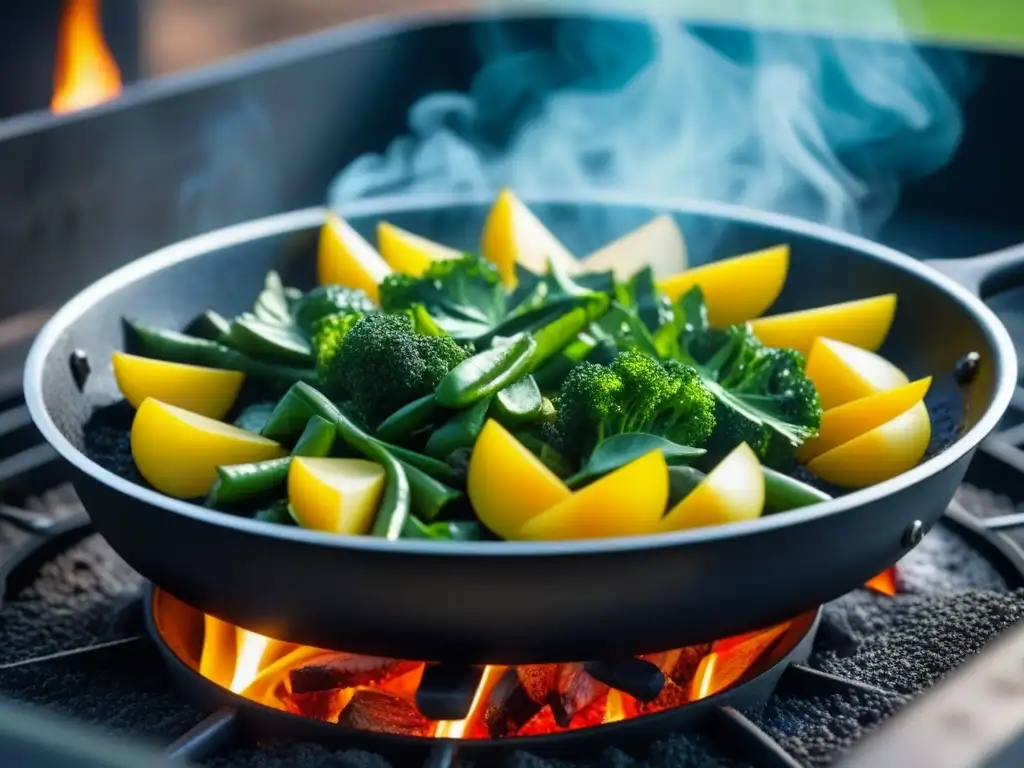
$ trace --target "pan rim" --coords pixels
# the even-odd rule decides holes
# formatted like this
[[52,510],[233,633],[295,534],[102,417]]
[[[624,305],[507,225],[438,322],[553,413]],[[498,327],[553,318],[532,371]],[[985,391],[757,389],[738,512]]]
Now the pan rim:
[[[390,540],[367,536],[343,536],[240,517],[167,496],[114,474],[77,449],[56,426],[43,399],[43,371],[46,360],[63,333],[95,304],[117,290],[171,266],[229,246],[321,226],[328,208],[319,206],[289,211],[224,227],[160,248],[105,275],[68,300],[47,322],[36,337],[27,356],[23,381],[25,401],[34,423],[51,446],[76,469],[130,498],[203,523],[233,529],[242,534],[267,536],[301,544],[401,555],[457,557],[560,557],[678,547],[754,535],[783,527],[798,526],[835,514],[846,513],[914,486],[959,461],[993,431],[1008,407],[1017,383],[1016,349],[1006,328],[982,300],[952,279],[909,255],[862,237],[789,216],[717,202],[603,190],[523,195],[529,204],[597,205],[645,208],[655,213],[698,214],[780,229],[858,251],[862,255],[890,263],[950,295],[973,316],[993,349],[995,391],[979,421],[945,450],[894,478],[825,502],[754,520],[666,533],[624,537],[542,542],[451,542],[408,539]],[[344,206],[344,217],[354,219],[403,212],[466,205],[488,205],[493,194],[439,194],[377,196],[349,203]]]

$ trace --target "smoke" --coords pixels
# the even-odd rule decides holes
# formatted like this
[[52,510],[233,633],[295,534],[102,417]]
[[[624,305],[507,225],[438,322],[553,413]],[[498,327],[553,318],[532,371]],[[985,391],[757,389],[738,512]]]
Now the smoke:
[[383,154],[360,156],[336,177],[328,197],[336,207],[354,199],[396,193],[494,191],[506,183],[522,194],[604,188],[707,199],[781,212],[863,234],[873,234],[894,210],[902,182],[941,169],[957,148],[963,128],[959,102],[974,82],[962,56],[951,51],[923,52],[907,41],[901,18],[885,4],[864,4],[872,39],[691,26],[653,14],[641,21],[604,18],[567,18],[554,21],[553,34],[528,34],[519,26],[499,21],[487,25],[476,41],[484,62],[467,93],[437,92],[418,101],[408,113],[409,134],[395,138]]

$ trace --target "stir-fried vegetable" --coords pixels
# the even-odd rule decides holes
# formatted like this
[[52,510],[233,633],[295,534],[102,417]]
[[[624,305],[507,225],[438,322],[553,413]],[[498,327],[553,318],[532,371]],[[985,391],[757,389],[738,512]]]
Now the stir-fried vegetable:
[[[735,522],[828,501],[829,495],[785,473],[798,458],[812,475],[852,488],[886,479],[920,461],[930,438],[925,379],[915,383],[876,353],[893,320],[894,295],[762,318],[784,284],[790,253],[782,246],[672,274],[685,263],[685,248],[672,220],[662,216],[579,263],[515,196],[505,191],[488,219],[484,254],[461,253],[382,223],[379,240],[389,248],[385,258],[335,213],[321,231],[320,286],[302,293],[271,271],[250,310],[229,318],[209,309],[180,333],[126,321],[129,345],[138,355],[114,354],[118,385],[137,412],[131,438],[139,473],[158,490],[187,499],[205,494],[208,507],[250,510],[256,519],[342,534],[457,541],[497,538],[531,540],[644,534]],[[285,393],[274,405],[232,406],[275,391]],[[639,263],[624,264],[636,245]]]

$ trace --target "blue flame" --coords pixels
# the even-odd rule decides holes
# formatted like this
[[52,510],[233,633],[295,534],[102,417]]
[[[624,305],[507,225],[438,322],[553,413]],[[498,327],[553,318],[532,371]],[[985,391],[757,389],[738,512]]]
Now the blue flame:
[[887,33],[876,40],[691,26],[672,19],[565,18],[543,33],[496,22],[485,27],[477,40],[484,62],[467,93],[435,93],[420,100],[409,110],[409,134],[395,139],[384,154],[360,157],[338,175],[330,192],[330,203],[339,206],[355,198],[394,193],[493,191],[506,184],[527,195],[533,190],[566,191],[603,187],[715,200],[781,212],[863,234],[873,234],[894,210],[902,182],[940,169],[956,151],[964,127],[959,103],[975,81],[962,56],[951,51],[922,52],[904,38],[898,15],[888,10],[874,25]]

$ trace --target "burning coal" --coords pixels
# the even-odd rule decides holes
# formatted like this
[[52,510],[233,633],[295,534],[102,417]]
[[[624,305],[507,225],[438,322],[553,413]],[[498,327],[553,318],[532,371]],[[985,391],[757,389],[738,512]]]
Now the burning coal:
[[[652,14],[642,20],[571,18],[550,21],[553,28],[535,32],[499,20],[483,29],[476,42],[484,62],[466,93],[434,93],[422,99],[408,113],[409,134],[395,138],[383,154],[361,156],[338,175],[329,194],[331,204],[385,194],[424,192],[493,192],[506,183],[527,196],[532,191],[565,192],[603,188],[708,199],[785,213],[869,235],[892,213],[903,181],[939,170],[953,154],[963,133],[959,100],[973,82],[962,58],[952,52],[923,52],[907,41],[901,16],[885,1],[855,4],[871,39],[690,26]],[[746,22],[764,17],[764,5],[745,0],[734,16]],[[773,17],[793,17],[798,4],[772,3]]]

